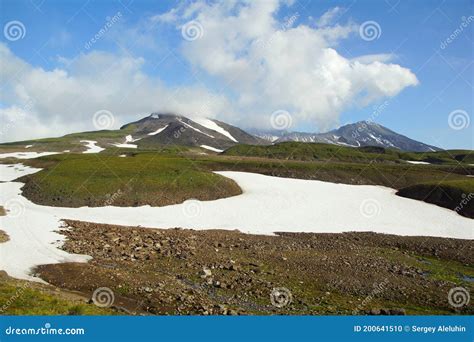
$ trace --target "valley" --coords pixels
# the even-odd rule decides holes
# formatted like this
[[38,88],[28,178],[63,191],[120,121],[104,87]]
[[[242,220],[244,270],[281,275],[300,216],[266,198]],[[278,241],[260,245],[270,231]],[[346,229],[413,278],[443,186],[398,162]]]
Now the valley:
[[[106,286],[112,290],[117,301],[108,313],[155,314],[430,314],[472,313],[472,306],[454,312],[445,302],[446,294],[438,288],[448,289],[456,285],[472,288],[473,269],[472,250],[474,201],[470,201],[474,183],[471,150],[415,152],[377,146],[351,147],[330,143],[283,142],[272,144],[219,121],[189,119],[166,115],[156,117],[152,115],[117,130],[78,133],[60,137],[0,145],[1,203],[7,215],[0,217],[0,228],[6,237],[0,245],[1,267],[11,276],[35,282],[47,282],[61,293],[70,291],[79,296],[80,305],[86,305],[95,288]],[[272,287],[290,289],[294,300],[288,307],[277,308],[268,301]],[[380,286],[391,288],[374,297],[371,293]],[[83,314],[96,312],[80,307]]]

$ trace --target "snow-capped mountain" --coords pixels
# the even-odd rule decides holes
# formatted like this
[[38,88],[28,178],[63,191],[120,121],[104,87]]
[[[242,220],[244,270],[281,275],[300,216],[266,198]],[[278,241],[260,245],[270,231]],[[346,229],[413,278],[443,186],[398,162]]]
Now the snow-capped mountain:
[[[248,132],[255,136],[266,141],[271,143],[275,142],[279,139],[291,133],[292,132],[290,132],[286,130],[264,130],[252,129]],[[303,134],[305,133],[300,133]]]
[[[397,133],[383,126],[373,122],[365,121],[361,121],[356,123],[342,126],[340,128],[324,133],[282,132],[266,132],[262,135],[255,133],[260,137],[272,143],[277,143],[287,141],[326,143],[339,145],[356,147],[365,146],[378,146],[386,148],[390,148],[399,149],[404,151],[423,152],[437,151],[441,149],[409,138],[403,135]],[[276,139],[274,139],[279,133],[282,134]],[[270,139],[267,137],[273,137]]]
[[164,145],[174,145],[197,146],[213,151],[218,152],[237,144],[260,144],[265,142],[265,141],[247,133],[239,128],[217,120],[205,118],[192,119],[179,115],[170,114],[152,113],[152,114],[140,120],[122,126],[121,129],[127,129],[133,136],[135,142],[138,146],[143,147],[155,145],[159,144]]

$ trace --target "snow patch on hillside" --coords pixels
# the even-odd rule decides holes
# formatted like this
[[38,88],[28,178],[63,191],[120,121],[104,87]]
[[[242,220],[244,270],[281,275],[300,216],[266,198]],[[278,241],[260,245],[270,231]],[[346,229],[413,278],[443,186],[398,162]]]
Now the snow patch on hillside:
[[[194,215],[187,215],[189,202],[161,207],[142,206],[138,207],[96,207],[66,208],[42,206],[31,202],[20,194],[24,183],[14,182],[0,183],[0,203],[7,211],[7,216],[0,216],[0,227],[9,235],[10,240],[0,245],[0,268],[13,277],[41,281],[31,275],[31,269],[37,265],[67,262],[85,262],[91,258],[87,256],[66,253],[59,248],[66,238],[56,232],[61,226],[60,219],[71,219],[91,222],[135,226],[163,228],[219,229],[238,230],[254,234],[272,234],[276,232],[298,232],[337,233],[351,231],[369,231],[399,235],[422,236],[434,236],[467,239],[474,239],[471,219],[461,216],[453,211],[420,201],[397,196],[394,189],[377,186],[334,184],[327,182],[273,177],[250,173],[225,171],[216,173],[234,180],[244,190],[241,195],[210,201],[192,201]],[[6,171],[7,165],[0,167],[0,178],[5,181],[40,169],[25,168],[22,164],[14,164],[15,175]]]
[[4,182],[8,182],[24,176],[26,175],[33,174],[41,170],[41,169],[31,167],[23,165],[24,164],[0,164],[0,181]]
[[44,156],[50,155],[59,154],[59,152],[13,152],[9,153],[6,153],[0,154],[0,159],[3,158],[8,158],[27,159],[32,159]]
[[141,138],[138,138],[134,139],[132,135],[128,135],[125,137],[125,141],[126,143],[131,142],[135,142],[141,140]]
[[97,141],[87,140],[82,140],[80,141],[87,144],[85,145],[88,149],[82,153],[98,153],[106,149],[97,145]]
[[432,163],[420,161],[405,161],[408,163],[413,164],[425,165],[429,165]]
[[194,130],[195,131],[205,135],[211,138],[215,138],[215,137],[200,130],[185,122],[181,119],[178,119],[178,121],[179,121],[186,126]]
[[200,147],[206,149],[216,152],[223,152],[223,150],[219,149],[206,145],[200,145]]
[[165,126],[156,130],[156,131],[149,133],[147,134],[152,136],[155,135],[156,135],[160,133],[166,129],[169,125],[169,124]]
[[217,132],[227,137],[231,140],[237,143],[239,142],[227,131],[223,128],[221,127],[215,122],[209,119],[205,118],[200,118],[198,119],[193,119],[193,121],[204,127]]
[[120,143],[113,143],[112,145],[116,147],[123,148],[132,148],[136,149],[138,146],[136,144]]

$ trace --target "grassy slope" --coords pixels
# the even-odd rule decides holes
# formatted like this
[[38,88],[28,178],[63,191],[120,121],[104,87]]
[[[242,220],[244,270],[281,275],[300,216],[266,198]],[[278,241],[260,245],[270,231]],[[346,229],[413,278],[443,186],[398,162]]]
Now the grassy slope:
[[[474,168],[470,164],[474,162],[474,152],[466,150],[457,150],[422,153],[402,152],[394,150],[373,147],[353,148],[322,144],[308,144],[290,142],[269,146],[261,146],[239,145],[225,151],[224,155],[269,158],[273,158],[277,160],[291,160],[281,165],[279,161],[261,163],[259,172],[275,175],[302,178],[309,178],[355,184],[378,184],[402,190],[397,193],[402,196],[421,200],[454,210],[464,216],[474,218],[474,201],[470,200],[463,204],[464,199],[474,195],[474,179],[465,176],[474,174]],[[312,164],[302,164],[295,161],[316,160],[324,161],[322,165]],[[404,163],[408,160],[429,162],[433,165],[416,165]],[[242,167],[251,168],[243,163]]]
[[188,159],[174,155],[151,153],[143,153],[131,157],[121,158],[115,155],[99,154],[79,154],[57,155],[44,157],[37,161],[29,161],[35,165],[39,163],[47,168],[38,173],[21,178],[27,183],[23,190],[25,196],[41,204],[76,207],[85,205],[94,206],[114,205],[119,206],[136,206],[148,204],[158,206],[180,203],[189,198],[208,200],[240,194],[241,190],[235,182],[226,178],[198,168]]
[[[233,181],[211,173],[217,170],[229,170],[253,172],[276,176],[319,180],[352,184],[366,184],[381,185],[398,189],[413,187],[400,193],[404,196],[424,200],[453,209],[460,203],[462,194],[468,194],[466,186],[472,186],[474,179],[465,176],[474,173],[474,168],[465,163],[459,164],[455,158],[466,155],[467,151],[456,151],[451,159],[443,164],[423,165],[409,164],[403,161],[422,159],[425,154],[409,153],[370,147],[357,149],[324,144],[284,143],[271,146],[261,146],[239,145],[228,150],[223,155],[209,156],[199,155],[195,149],[177,146],[163,146],[161,150],[150,151],[123,149],[108,149],[97,155],[72,154],[49,156],[25,162],[30,165],[46,168],[39,173],[24,178],[27,184],[24,189],[24,195],[40,204],[71,206],[100,206],[110,204],[122,206],[150,204],[159,205],[179,203],[189,198],[206,200],[230,196],[241,192]],[[449,205],[438,200],[438,196],[427,196],[427,186],[419,184],[427,184],[432,188],[449,185],[451,195]],[[427,153],[432,157],[439,154],[438,159],[446,158],[447,152]],[[128,158],[118,158],[117,154],[127,153]]]
[[238,145],[230,148],[223,153],[224,155],[235,156],[260,157],[290,160],[314,161],[317,160],[327,160],[347,162],[364,162],[368,161],[377,162],[394,162],[398,163],[405,160],[424,161],[436,164],[457,164],[457,162],[462,162],[469,163],[474,162],[474,155],[472,151],[464,150],[458,150],[422,153],[404,152],[393,149],[387,149],[380,147],[361,147],[357,148],[317,143],[284,142],[279,144],[263,146],[247,145]]
[[[84,144],[79,141],[84,140],[93,140],[98,141],[99,145],[110,146],[110,143],[122,142],[127,135],[134,131],[134,126],[130,126],[122,130],[104,130],[87,132],[83,132],[70,134],[60,137],[47,138],[21,141],[0,144],[0,153],[3,153],[17,151],[44,151],[53,152],[63,151],[67,149],[76,152],[84,151],[85,149]],[[27,145],[34,145],[27,149],[24,147]]]
[[441,166],[426,167],[422,165],[380,163],[358,163],[323,161],[319,162],[286,161],[282,160],[271,160],[263,158],[251,158],[231,157],[223,158],[218,156],[207,158],[202,164],[215,170],[231,170],[253,172],[282,177],[319,180],[349,184],[360,184],[381,185],[398,189],[423,182],[438,182],[446,180],[463,180],[468,178],[461,173],[465,170],[461,167]]
[[397,193],[398,195],[421,200],[454,210],[460,214],[467,217],[474,218],[474,178],[467,178],[469,179],[437,182],[432,182],[413,185],[402,189]]
[[111,315],[117,313],[110,309],[98,307],[92,304],[86,304],[85,299],[78,296],[63,292],[58,292],[48,286],[32,282],[18,280],[8,277],[3,271],[0,275],[0,315]]

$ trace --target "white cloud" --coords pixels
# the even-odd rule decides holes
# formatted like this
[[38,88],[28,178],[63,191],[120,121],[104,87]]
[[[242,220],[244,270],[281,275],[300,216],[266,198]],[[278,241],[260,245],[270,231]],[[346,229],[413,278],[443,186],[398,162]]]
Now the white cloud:
[[366,56],[352,60],[340,55],[336,49],[339,42],[352,36],[356,39],[357,25],[351,22],[344,25],[329,25],[340,9],[329,10],[319,21],[321,28],[313,28],[304,24],[298,13],[296,22],[288,28],[276,18],[281,5],[277,0],[261,2],[226,2],[200,4],[192,17],[184,15],[180,18],[180,11],[174,13],[178,21],[197,20],[205,30],[202,38],[190,42],[182,41],[182,52],[190,63],[214,76],[237,97],[240,116],[233,120],[245,124],[268,125],[272,111],[283,109],[292,113],[293,122],[308,124],[314,128],[325,129],[337,125],[339,113],[353,105],[365,105],[385,97],[396,95],[405,88],[419,83],[416,77],[409,69],[393,64],[384,64],[391,59],[385,54]]
[[378,62],[387,63],[385,62],[390,62],[397,58],[398,57],[394,54],[390,53],[386,54],[372,54],[360,56],[357,57],[352,59],[353,63],[357,61],[363,64],[369,64],[377,61]]
[[0,141],[8,141],[60,135],[67,133],[94,129],[92,119],[95,112],[104,109],[114,113],[116,127],[128,122],[136,120],[154,111],[171,112],[192,116],[198,114],[213,117],[231,106],[224,97],[214,95],[202,86],[186,87],[171,89],[165,86],[160,79],[147,76],[143,71],[144,59],[136,58],[95,51],[88,54],[82,54],[73,60],[61,59],[63,67],[52,70],[46,70],[32,66],[14,55],[6,45],[0,44],[0,58],[2,66],[0,73],[1,86],[0,101],[4,106],[0,111],[0,121],[4,127],[11,127],[1,131]]
[[339,15],[345,11],[341,8],[339,7],[335,7],[327,11],[317,20],[316,21],[316,25],[319,27],[323,27],[333,23],[334,19]]
[[[70,59],[59,57],[57,69],[47,70],[31,65],[14,55],[5,44],[0,43],[0,79],[1,83],[0,102],[3,107],[0,111],[1,122],[10,122],[15,115],[23,117],[22,129],[6,130],[0,137],[1,141],[56,135],[93,128],[92,119],[94,112],[104,109],[114,113],[116,127],[154,111],[173,112],[191,116],[210,116],[246,127],[257,126],[269,128],[271,114],[278,109],[291,112],[293,123],[313,129],[326,129],[336,126],[341,112],[353,106],[364,106],[387,97],[394,96],[407,87],[418,84],[416,76],[408,69],[392,63],[393,55],[380,53],[349,59],[337,52],[341,39],[361,39],[355,34],[358,26],[350,21],[345,24],[331,24],[340,9],[333,9],[324,14],[316,28],[304,24],[304,17],[291,7],[286,8],[289,15],[282,19],[280,11],[281,3],[277,0],[263,1],[229,1],[210,4],[202,1],[194,2],[190,6],[180,5],[169,12],[149,18],[145,24],[158,30],[164,24],[176,28],[182,55],[193,67],[205,72],[207,81],[211,75],[212,91],[201,84],[172,88],[157,77],[150,76],[145,72],[146,60],[123,51],[119,53],[107,53],[93,50]],[[191,20],[196,20],[202,25],[204,32],[201,38],[191,41],[181,39],[181,26]],[[144,43],[152,38],[154,32],[139,26],[123,28],[123,37],[141,36],[140,32],[147,32]],[[287,1],[283,6],[291,6],[293,1]]]

